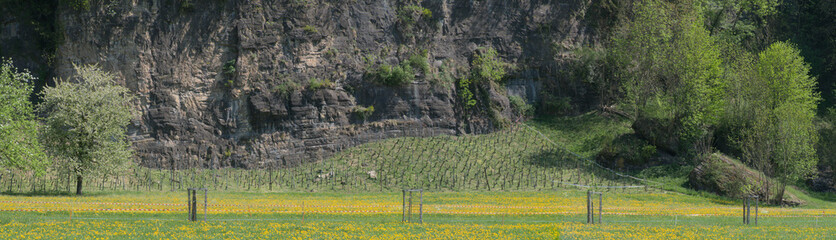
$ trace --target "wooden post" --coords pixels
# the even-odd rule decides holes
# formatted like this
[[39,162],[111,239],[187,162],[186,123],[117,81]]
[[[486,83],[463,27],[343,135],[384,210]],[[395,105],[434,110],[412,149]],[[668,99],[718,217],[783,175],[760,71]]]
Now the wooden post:
[[405,222],[406,220],[406,190],[402,190],[402,222]]

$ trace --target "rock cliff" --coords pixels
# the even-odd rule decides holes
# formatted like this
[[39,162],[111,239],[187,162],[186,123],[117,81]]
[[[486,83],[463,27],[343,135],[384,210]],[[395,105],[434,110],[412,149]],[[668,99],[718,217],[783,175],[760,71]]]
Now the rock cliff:
[[[496,125],[484,111],[473,114],[462,107],[455,83],[444,79],[467,76],[474,53],[485,47],[495,48],[510,70],[503,86],[492,86],[487,97],[504,117],[511,118],[506,94],[522,95],[530,102],[536,102],[544,85],[551,86],[553,91],[584,95],[582,88],[566,86],[560,76],[563,61],[570,57],[571,50],[592,41],[584,22],[587,1],[489,0],[243,0],[114,0],[92,1],[89,10],[58,6],[57,17],[64,40],[58,46],[52,67],[55,76],[61,78],[73,74],[73,64],[98,64],[119,77],[119,81],[137,94],[135,106],[140,114],[129,129],[139,161],[144,166],[166,168],[202,167],[206,168],[235,167],[250,168],[288,166],[325,157],[336,151],[380,138],[420,134],[450,134],[491,131]],[[371,81],[371,70],[382,64],[396,65],[424,52],[430,71],[416,71],[415,81],[404,86],[386,86]],[[27,36],[6,34],[14,22],[3,23],[4,43]],[[359,114],[359,109],[374,106],[370,115]]]

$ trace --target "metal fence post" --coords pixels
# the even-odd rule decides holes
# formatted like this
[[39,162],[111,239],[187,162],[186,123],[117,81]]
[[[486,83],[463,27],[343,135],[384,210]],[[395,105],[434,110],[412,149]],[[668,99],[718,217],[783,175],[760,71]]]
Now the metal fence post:
[[188,215],[188,219],[189,221],[193,220],[191,218],[192,209],[191,200],[191,190],[187,190],[187,203]]
[[755,199],[756,204],[755,211],[755,225],[759,224],[758,223],[758,215],[759,201],[759,197],[756,196]]
[[191,217],[192,221],[196,221],[197,204],[197,200],[196,195],[197,190],[192,190],[192,206],[193,212],[192,210]]
[[599,210],[599,215],[598,222],[599,224],[602,223],[602,193],[598,193],[599,195],[599,206],[598,204]]
[[750,214],[751,216],[750,209],[751,208],[750,205],[751,197],[750,197],[746,199],[746,224],[748,225],[750,222]]
[[592,223],[591,214],[591,190],[588,190],[587,195],[587,199],[586,197],[587,203],[586,207],[587,209],[587,223]]
[[412,215],[411,209],[412,211],[412,193],[410,190],[409,195],[409,199],[408,214],[408,218],[409,222],[412,222],[411,213]]
[[419,194],[420,194],[419,199],[419,223],[423,223],[423,190],[421,190]]
[[746,224],[746,207],[745,200],[746,200],[745,197],[742,205],[742,210],[743,224]]

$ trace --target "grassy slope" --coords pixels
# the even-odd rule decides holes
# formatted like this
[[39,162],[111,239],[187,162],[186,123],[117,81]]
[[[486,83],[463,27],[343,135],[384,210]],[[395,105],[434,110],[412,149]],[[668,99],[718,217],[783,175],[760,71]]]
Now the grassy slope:
[[[604,144],[612,141],[620,135],[632,133],[629,120],[618,117],[605,117],[592,111],[578,116],[553,118],[541,118],[532,120],[528,124],[532,125],[551,139],[561,144],[570,150],[583,156],[592,158],[601,151]],[[636,172],[629,173],[635,176],[662,183],[665,190],[712,199],[727,201],[732,200],[712,193],[694,190],[687,187],[688,175],[694,166],[664,165],[653,167]],[[836,207],[836,195],[829,193],[819,193],[807,191],[802,187],[790,187],[787,191],[807,203],[800,208],[831,208]]]

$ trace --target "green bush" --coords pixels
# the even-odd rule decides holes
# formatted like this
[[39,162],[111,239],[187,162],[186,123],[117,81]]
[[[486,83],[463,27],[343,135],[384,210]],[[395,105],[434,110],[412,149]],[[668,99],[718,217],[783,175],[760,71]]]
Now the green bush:
[[84,11],[89,10],[90,6],[89,0],[62,0],[62,2],[63,2],[71,7],[75,10],[79,11],[86,10]]
[[236,60],[232,59],[234,60],[227,61],[223,66],[223,73],[229,75],[231,75],[235,74],[236,70],[235,66],[236,62]]
[[410,56],[406,63],[411,66],[411,67],[416,69],[420,69],[424,75],[429,75],[430,73],[430,68],[428,62],[427,63],[428,54],[426,50],[424,50],[421,54],[417,54]]
[[180,13],[185,13],[192,12],[194,9],[194,3],[190,0],[182,0],[180,3],[179,9]]
[[402,86],[411,83],[414,79],[414,73],[412,68],[409,64],[404,64],[393,66],[386,64],[382,64],[384,65],[379,66],[374,73],[375,77],[375,81],[380,84],[388,86]]
[[487,81],[499,83],[506,75],[505,67],[506,64],[498,57],[498,54],[494,48],[486,48],[481,54],[477,54],[472,62],[472,76],[475,82]]
[[603,147],[596,157],[598,161],[612,168],[623,169],[634,169],[646,167],[646,166],[657,153],[657,148],[634,134],[624,134],[610,141],[605,142]]
[[519,96],[513,95],[509,95],[509,101],[511,106],[514,110],[514,111],[516,115],[525,117],[526,116],[532,116],[534,112],[534,107],[526,102],[526,100]]
[[406,27],[410,28],[414,24],[420,19],[428,19],[432,18],[432,13],[429,9],[416,5],[408,5],[401,8],[398,12],[397,16],[399,21]]
[[285,97],[287,97],[293,92],[300,89],[302,87],[297,83],[292,81],[288,81],[273,87],[272,91],[276,93]]
[[302,28],[306,33],[313,34],[318,33],[318,29],[314,26],[310,25],[307,25]]
[[571,103],[571,98],[567,97],[563,97],[555,96],[551,94],[543,92],[542,97],[542,104],[539,109],[542,113],[556,115],[563,115],[568,114],[574,111],[573,105]]
[[333,87],[333,82],[327,79],[324,79],[313,78],[309,79],[309,84],[308,86],[310,90],[316,90],[324,88],[329,88]]
[[455,86],[456,80],[452,73],[447,69],[446,65],[443,64],[441,68],[439,69],[439,73],[431,78],[430,79],[433,84],[441,85],[442,86],[447,89],[451,88],[451,87]]
[[363,120],[365,120],[369,118],[374,112],[375,111],[374,106],[363,107],[361,106],[356,106],[353,110],[354,114],[355,114],[360,118]]
[[222,70],[223,74],[227,77],[227,87],[231,87],[235,85],[234,79],[234,75],[236,71],[235,65],[236,61],[235,59],[228,61],[223,65]]
[[465,109],[469,109],[474,106],[476,105],[476,101],[474,97],[474,95],[470,89],[470,87],[472,82],[470,79],[466,78],[461,78],[463,79],[459,79],[458,85],[459,95],[461,99],[461,100],[464,104]]

